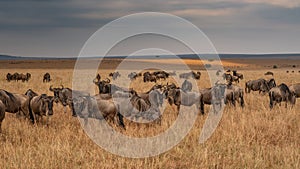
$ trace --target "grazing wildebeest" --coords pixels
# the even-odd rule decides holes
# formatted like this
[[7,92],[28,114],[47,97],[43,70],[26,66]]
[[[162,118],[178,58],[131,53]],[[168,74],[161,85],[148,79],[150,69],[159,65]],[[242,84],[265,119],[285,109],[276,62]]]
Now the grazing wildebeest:
[[33,123],[37,123],[41,120],[42,122],[43,116],[45,116],[47,117],[47,121],[46,123],[48,126],[49,122],[49,116],[52,116],[53,114],[53,105],[54,97],[52,96],[47,96],[46,94],[42,94],[39,96],[35,96],[30,100],[29,109],[30,112],[32,117],[33,117]]
[[290,86],[289,87],[290,90],[293,94],[294,92],[294,94],[298,99],[300,96],[300,83],[295,83],[297,84],[294,84]]
[[5,116],[5,106],[1,100],[0,101],[0,134],[2,131],[2,121],[4,120]]
[[181,88],[182,91],[185,92],[190,92],[192,89],[192,83],[187,80],[185,80],[182,85]]
[[243,76],[244,78],[243,74],[239,73],[238,74],[236,70],[231,71],[233,72],[233,76],[235,76],[242,80],[243,80]]
[[26,74],[21,73],[20,75],[19,73],[17,80],[22,80],[22,82],[26,82],[24,81],[28,82],[31,77],[31,74],[30,73],[26,73]]
[[115,80],[119,77],[121,76],[119,72],[113,72],[109,74],[110,78],[111,76],[113,80]]
[[221,106],[219,107],[221,108],[223,101],[221,100],[225,99],[226,95],[225,90],[226,92],[226,85],[224,84],[216,84],[216,85],[210,88],[201,89],[200,91],[201,95],[200,100],[200,109],[202,114],[204,114],[204,104],[213,105],[214,113],[217,113],[216,108],[217,105]]
[[198,78],[199,80],[201,76],[201,72],[197,72],[191,71],[192,72],[184,73],[180,74],[179,77],[179,78],[188,79],[191,77],[198,80]]
[[265,81],[267,80],[260,78],[262,79],[254,80],[250,80],[245,83],[245,91],[246,93],[250,93],[252,89],[252,91],[259,91],[259,93],[263,92],[263,94],[267,93],[270,89],[268,82],[269,81]]
[[289,90],[289,87],[285,84],[283,83],[278,86],[271,89],[269,92],[270,105],[270,109],[272,109],[276,103],[282,103],[280,102],[284,101],[286,102],[285,106],[287,109],[287,102],[289,102],[293,105],[295,105],[296,99],[295,94]]
[[19,77],[19,73],[15,72],[12,76],[12,80],[18,81],[20,78]]
[[117,105],[111,100],[104,100],[98,95],[94,96],[80,96],[76,98],[74,98],[74,108],[79,117],[84,119],[85,124],[83,125],[86,125],[88,121],[88,118],[92,118],[100,120],[104,120],[102,119],[113,121],[117,118],[119,126],[125,129],[124,121],[123,120],[123,116],[120,112]]
[[267,72],[263,75],[269,75],[273,76],[274,75],[273,72],[267,71],[269,72]]
[[46,82],[50,82],[51,80],[50,74],[48,72],[44,74],[43,79],[44,84]]
[[28,89],[25,94],[27,96],[31,99],[32,98],[35,96],[38,96],[38,94],[31,89]]
[[28,107],[29,101],[29,97],[23,94],[19,94],[11,93],[2,89],[0,89],[0,99],[5,106],[5,111],[11,113],[16,113],[18,118],[19,117],[22,115],[26,118],[29,118],[29,112]]
[[61,88],[52,88],[52,84],[49,89],[51,91],[54,93],[54,100],[57,104],[60,101],[64,107],[64,110],[66,113],[65,108],[68,105],[72,111],[72,116],[76,117],[76,112],[74,111],[74,107],[73,98],[79,97],[82,96],[89,96],[90,94],[86,92],[73,90],[69,88],[64,88],[63,84],[62,86],[61,84]]
[[135,72],[130,72],[132,73],[128,74],[128,78],[131,80],[135,80],[138,76],[139,75]]
[[7,73],[6,78],[6,79],[9,83],[11,80],[14,80],[13,75],[9,73]]

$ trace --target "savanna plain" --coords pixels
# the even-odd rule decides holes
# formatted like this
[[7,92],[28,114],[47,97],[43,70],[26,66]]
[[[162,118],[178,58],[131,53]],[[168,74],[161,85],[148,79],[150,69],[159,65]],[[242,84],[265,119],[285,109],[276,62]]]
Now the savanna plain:
[[[300,168],[300,100],[298,99],[294,107],[281,105],[277,105],[270,111],[268,95],[261,95],[257,92],[245,93],[245,107],[235,106],[226,106],[221,121],[212,136],[203,144],[199,144],[199,137],[204,123],[208,115],[209,106],[205,107],[205,115],[198,114],[196,121],[192,129],[180,143],[170,150],[157,156],[139,159],[126,158],[111,154],[95,144],[85,133],[78,119],[71,116],[70,108],[64,113],[62,104],[54,104],[54,113],[48,126],[42,124],[34,125],[30,124],[28,120],[17,119],[15,114],[7,113],[2,125],[2,132],[0,136],[0,168],[198,168]],[[49,89],[50,85],[57,87],[61,85],[72,88],[72,82],[74,61],[59,61],[13,61],[3,61],[0,70],[0,82],[1,88],[13,93],[25,93],[27,89],[31,89],[40,94],[45,93],[49,95],[54,95]],[[289,84],[300,83],[300,60],[274,60],[270,62],[256,60],[237,62],[233,60],[224,61],[225,69],[230,68],[244,74],[244,78],[238,85],[244,88],[246,81],[262,78],[268,79],[273,77],[263,75],[267,71],[272,71],[277,84],[284,83]],[[176,109],[165,101],[166,107],[163,113],[161,125],[154,123],[146,124],[137,124],[125,119],[126,130],[119,129],[115,124],[110,124],[118,131],[126,135],[134,137],[144,137],[156,135],[164,131],[172,125],[177,117]],[[8,72],[31,73],[32,77],[28,82],[6,82],[5,77]],[[139,92],[147,92],[155,83],[143,83],[141,77],[131,83],[131,87]],[[205,70],[201,70],[201,79],[196,81],[200,89],[210,87],[209,77]],[[109,67],[113,61],[105,63],[104,69],[99,68],[98,72],[105,78],[115,69]],[[47,71],[51,74],[52,81],[48,83],[42,83],[43,76]],[[195,70],[200,70],[192,62],[186,61]],[[164,84],[168,81],[162,81],[157,82]],[[275,64],[278,68],[272,69]],[[98,92],[97,86],[93,89]]]

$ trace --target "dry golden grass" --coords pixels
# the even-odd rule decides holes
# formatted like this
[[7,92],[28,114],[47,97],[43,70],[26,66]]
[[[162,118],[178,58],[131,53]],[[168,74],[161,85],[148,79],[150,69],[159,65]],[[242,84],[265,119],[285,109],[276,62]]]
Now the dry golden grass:
[[[72,118],[69,108],[65,114],[60,104],[54,106],[54,114],[48,128],[42,125],[34,126],[23,120],[17,119],[14,114],[7,113],[2,126],[3,132],[0,137],[0,168],[300,168],[300,106],[299,99],[294,108],[287,108],[276,106],[274,110],[269,110],[267,96],[261,96],[257,93],[252,93],[245,96],[246,105],[245,109],[226,107],[218,127],[212,136],[203,144],[199,144],[199,134],[208,114],[203,116],[199,115],[193,128],[189,133],[179,144],[169,151],[158,156],[141,159],[130,159],[111,154],[94,144],[84,132],[77,118]],[[2,69],[0,77],[4,77],[9,72],[28,72],[32,73],[32,78],[28,83],[6,82],[4,78],[0,79],[1,88],[16,93],[23,93],[30,88],[39,93],[52,94],[48,89],[51,84],[71,87],[72,69],[47,70],[52,76],[53,82],[46,84],[42,84],[42,77],[46,70],[40,69]],[[125,120],[127,130],[122,132],[127,135],[136,136],[149,136],[157,134],[163,131],[174,122],[177,114],[169,105],[164,113],[161,126],[156,124],[138,125]],[[300,82],[300,73],[288,74],[282,69],[273,71],[278,84],[284,82],[288,84]],[[266,70],[243,70],[246,79],[239,84],[244,87],[245,80],[261,78]],[[202,71],[203,75],[198,83],[200,88],[209,86],[207,74]],[[149,83],[143,86],[132,83],[133,88],[139,91],[147,91],[154,83]],[[111,70],[104,70],[99,73],[107,75]],[[208,111],[208,105],[204,110]]]

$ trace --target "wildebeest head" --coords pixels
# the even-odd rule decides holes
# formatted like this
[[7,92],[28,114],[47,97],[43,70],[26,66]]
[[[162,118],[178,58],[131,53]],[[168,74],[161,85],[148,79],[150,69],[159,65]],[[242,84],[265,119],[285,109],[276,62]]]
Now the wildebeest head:
[[[64,87],[65,86],[61,85],[61,88],[54,88],[53,89],[52,84],[49,89],[51,91],[54,93],[54,100],[56,103],[60,102],[58,101],[63,99],[61,99],[62,96],[61,91],[62,91]],[[66,106],[66,103],[64,102],[61,103],[65,106]]]
[[170,105],[175,104],[175,105],[180,104],[180,89],[169,89],[166,95],[167,95],[167,98]]
[[39,97],[41,98],[37,101],[42,101],[42,109],[45,111],[46,115],[51,115],[49,116],[53,115],[53,105],[54,97],[52,96],[48,96],[45,94],[43,94]]

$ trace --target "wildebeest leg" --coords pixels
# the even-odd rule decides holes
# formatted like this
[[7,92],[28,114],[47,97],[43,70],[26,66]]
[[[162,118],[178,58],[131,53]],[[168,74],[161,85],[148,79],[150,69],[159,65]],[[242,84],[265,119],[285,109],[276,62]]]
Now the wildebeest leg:
[[122,114],[118,112],[117,114],[118,118],[118,122],[119,126],[120,126],[124,129],[126,129],[125,126],[123,118],[123,115]]
[[66,112],[66,106],[63,106],[63,110],[65,114]]
[[0,134],[2,131],[2,121],[4,120],[5,116],[5,111],[3,110],[4,111],[0,110]]
[[72,115],[73,117],[77,117],[74,107],[73,101],[72,103],[71,101],[70,107],[72,111]]
[[201,100],[200,105],[200,111],[203,116],[204,114],[204,104]]
[[243,109],[245,105],[243,96],[241,96],[240,99],[240,105]]

